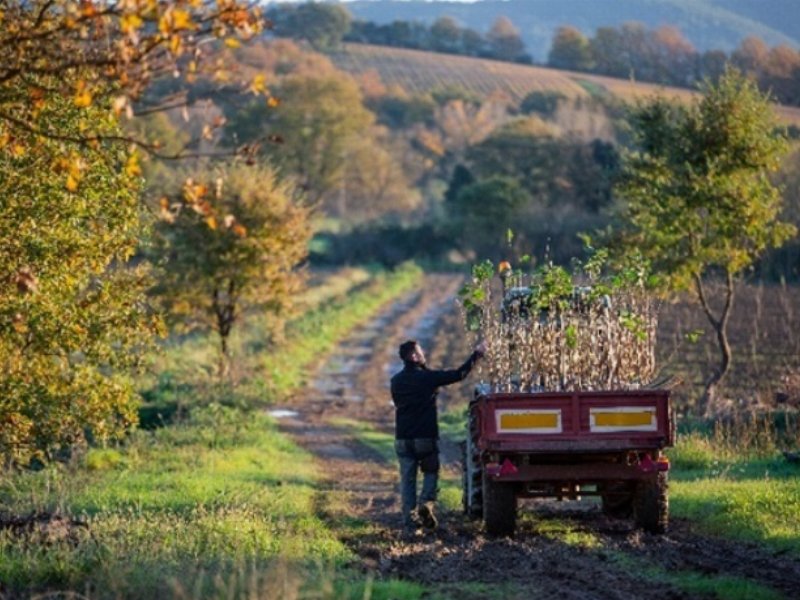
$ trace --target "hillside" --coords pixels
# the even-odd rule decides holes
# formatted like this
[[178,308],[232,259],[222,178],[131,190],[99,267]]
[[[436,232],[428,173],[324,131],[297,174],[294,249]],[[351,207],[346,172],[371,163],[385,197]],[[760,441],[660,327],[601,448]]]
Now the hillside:
[[538,61],[546,60],[555,28],[568,23],[590,35],[600,26],[618,26],[627,21],[639,21],[650,27],[668,24],[678,27],[699,50],[718,49],[730,51],[746,36],[756,35],[772,46],[785,43],[796,47],[800,41],[800,4],[792,0],[563,0],[485,0],[472,3],[466,2],[403,0],[357,0],[346,5],[357,18],[383,23],[399,20],[415,20],[430,22],[441,16],[452,16],[463,24],[480,31],[486,31],[497,16],[504,15],[512,19],[519,29],[530,53]]
[[[684,100],[690,98],[694,92],[687,90],[575,72],[482,59],[389,47],[346,43],[343,50],[330,56],[338,67],[357,76],[372,71],[377,72],[385,84],[399,86],[411,93],[425,93],[437,88],[455,86],[483,97],[499,92],[518,102],[532,91],[552,90],[560,92],[569,98],[589,97],[593,95],[611,94],[624,100],[633,100],[650,96],[657,93]],[[781,117],[787,123],[800,125],[800,108],[780,106],[778,110]]]

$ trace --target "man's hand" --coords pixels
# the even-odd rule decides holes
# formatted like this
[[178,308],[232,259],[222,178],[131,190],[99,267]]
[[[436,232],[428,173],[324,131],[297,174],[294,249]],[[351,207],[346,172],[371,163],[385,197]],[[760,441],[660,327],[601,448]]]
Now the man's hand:
[[480,341],[475,347],[474,351],[478,356],[482,358],[486,353],[487,349],[486,342],[484,341]]

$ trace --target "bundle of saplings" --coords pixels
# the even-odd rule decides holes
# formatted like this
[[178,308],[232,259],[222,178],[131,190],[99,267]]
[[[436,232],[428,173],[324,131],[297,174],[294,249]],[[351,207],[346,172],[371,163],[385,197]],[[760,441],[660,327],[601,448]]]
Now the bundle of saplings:
[[606,252],[597,252],[585,263],[575,264],[572,271],[550,264],[535,269],[515,268],[505,261],[496,267],[489,260],[474,267],[471,280],[459,293],[466,329],[487,343],[487,353],[482,369],[482,377],[493,392],[628,390],[646,387],[655,375],[655,346],[657,326],[657,300],[649,290],[653,282],[645,262],[639,259],[631,259],[613,269],[609,266]]

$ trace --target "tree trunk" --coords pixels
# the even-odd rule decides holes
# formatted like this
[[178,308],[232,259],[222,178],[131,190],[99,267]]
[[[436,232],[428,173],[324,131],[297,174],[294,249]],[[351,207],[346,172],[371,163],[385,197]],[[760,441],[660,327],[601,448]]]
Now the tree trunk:
[[702,414],[707,417],[712,415],[717,407],[717,396],[718,388],[725,378],[729,371],[732,357],[732,350],[729,342],[727,329],[734,298],[735,284],[732,273],[726,271],[726,280],[725,301],[718,318],[713,312],[706,296],[704,287],[700,276],[695,276],[696,291],[702,308],[714,330],[720,355],[720,361],[718,367],[706,380],[700,407]]
[[230,360],[228,346],[228,334],[223,334],[221,330],[219,333],[220,337],[220,354],[218,368],[220,379],[224,379],[228,377],[230,370]]
[[228,284],[225,298],[220,298],[219,288],[214,288],[212,295],[212,307],[217,320],[216,327],[220,340],[220,353],[218,366],[220,379],[226,379],[230,373],[230,356],[228,344],[228,338],[237,316],[236,311],[236,306],[235,283],[231,280]]

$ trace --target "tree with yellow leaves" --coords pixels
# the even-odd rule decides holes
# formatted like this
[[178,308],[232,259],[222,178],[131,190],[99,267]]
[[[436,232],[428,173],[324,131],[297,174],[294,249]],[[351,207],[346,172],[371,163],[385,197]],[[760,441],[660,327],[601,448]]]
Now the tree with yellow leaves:
[[293,294],[299,289],[302,278],[296,267],[305,259],[311,234],[309,210],[293,201],[295,194],[289,185],[280,181],[269,167],[247,167],[231,166],[216,179],[188,180],[179,198],[161,198],[161,219],[157,227],[155,255],[160,258],[161,275],[154,293],[161,298],[168,313],[187,330],[198,329],[216,331],[220,342],[220,376],[228,375],[230,361],[228,339],[233,327],[240,319],[244,308],[259,308],[277,316],[290,307]]
[[[148,311],[144,293],[149,281],[145,267],[131,268],[125,264],[136,249],[141,232],[138,163],[117,144],[101,142],[89,150],[22,131],[8,151],[0,152],[0,415],[0,461],[6,465],[25,464],[34,458],[42,460],[87,441],[87,434],[98,441],[118,437],[136,420],[136,395],[125,373],[140,365],[146,345],[160,329],[160,321]],[[57,128],[66,136],[77,136],[83,117],[92,119],[97,134],[111,138],[121,134],[114,118],[101,108],[76,106],[71,100],[64,98],[43,104],[36,118],[43,126]]]
[[[200,75],[230,84],[230,74],[213,53],[216,39],[233,48],[262,31],[265,24],[257,8],[236,0],[0,0],[0,149],[23,152],[26,141],[47,138],[96,148],[102,141],[122,141],[136,145],[154,154],[159,154],[160,145],[116,132],[112,135],[97,128],[87,109],[93,106],[117,116],[150,113],[186,103],[185,89],[152,101],[144,94],[150,85],[161,79],[192,81]],[[41,122],[38,117],[43,105],[66,100],[85,112],[77,114],[79,128],[66,131],[56,122]],[[263,94],[263,86],[242,82],[242,88]]]

